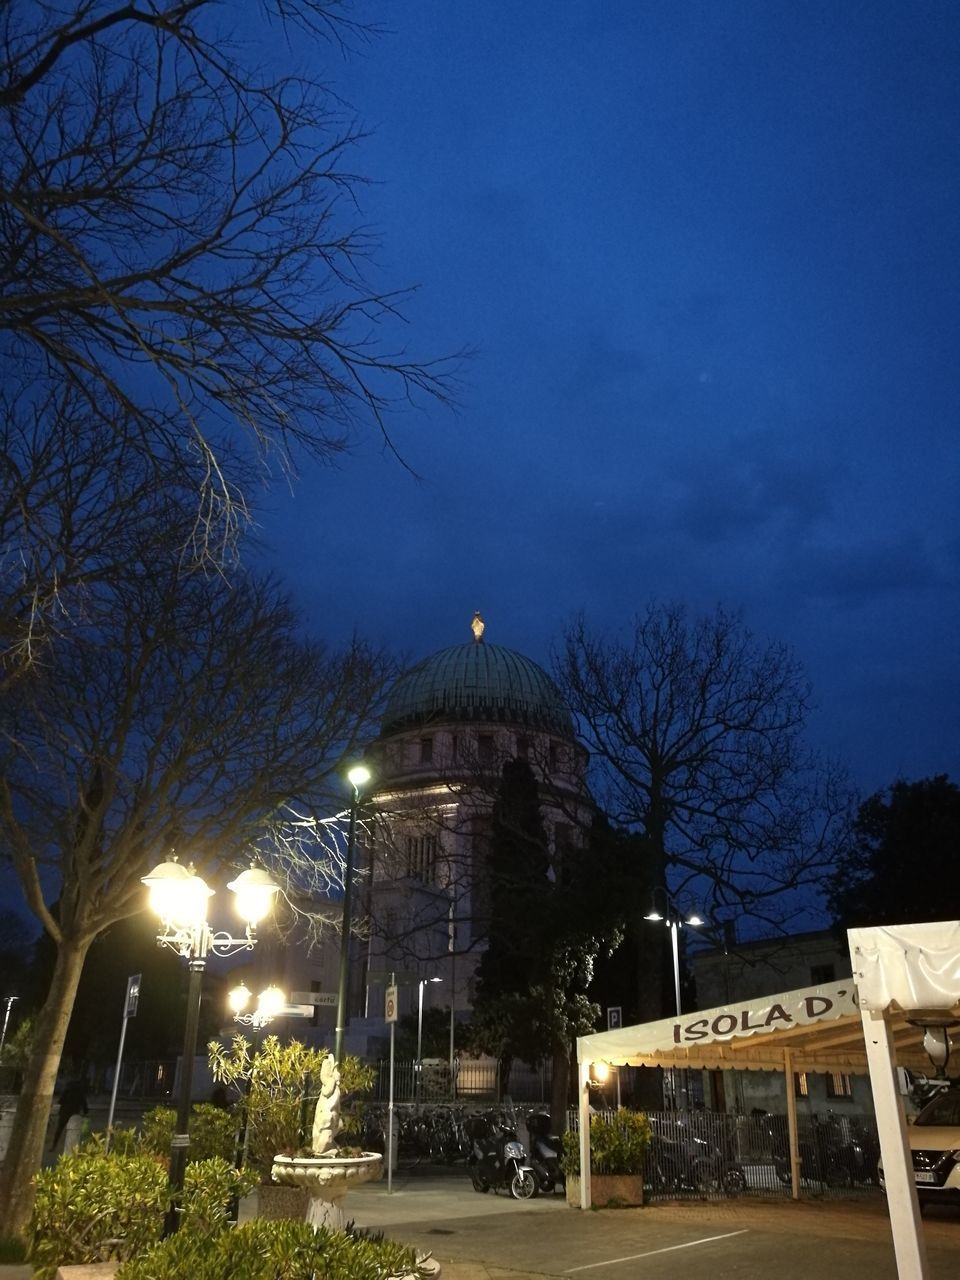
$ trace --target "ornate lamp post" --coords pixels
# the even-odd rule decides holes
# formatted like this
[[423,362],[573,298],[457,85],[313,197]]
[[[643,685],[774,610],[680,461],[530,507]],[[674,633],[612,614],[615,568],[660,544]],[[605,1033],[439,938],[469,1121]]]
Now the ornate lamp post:
[[158,945],[173,950],[187,961],[190,974],[181,1076],[175,1130],[172,1141],[169,1177],[172,1199],[165,1226],[165,1234],[172,1234],[178,1227],[178,1204],[182,1192],[189,1138],[189,1121],[193,1068],[197,1045],[203,973],[208,955],[226,956],[255,948],[255,926],[269,911],[279,887],[265,871],[251,867],[226,886],[234,893],[237,910],[246,923],[245,935],[238,938],[225,932],[212,930],[206,920],[208,900],[214,893],[198,875],[171,857],[141,879],[150,891],[150,904],[162,923],[157,938]]
[[249,1139],[249,1103],[253,1080],[253,1062],[258,1052],[262,1030],[287,1007],[287,998],[277,986],[272,984],[259,994],[256,1008],[250,1012],[245,1012],[250,1002],[251,994],[243,981],[229,992],[228,1000],[235,1022],[253,1028],[253,1038],[250,1053],[251,1071],[244,1091],[241,1128],[237,1135],[236,1168],[242,1168],[246,1161]]
[[240,1024],[252,1027],[256,1033],[260,1031],[272,1021],[286,1007],[287,999],[283,992],[275,985],[271,984],[258,996],[256,1009],[246,1013],[252,994],[242,981],[238,986],[229,993],[228,999],[234,1021]]
[[339,971],[338,998],[334,1056],[337,1063],[342,1064],[344,1034],[349,1021],[347,1007],[352,901],[352,887],[355,857],[357,820],[362,790],[371,780],[371,772],[365,765],[357,764],[348,771],[347,778],[352,787],[345,872]]

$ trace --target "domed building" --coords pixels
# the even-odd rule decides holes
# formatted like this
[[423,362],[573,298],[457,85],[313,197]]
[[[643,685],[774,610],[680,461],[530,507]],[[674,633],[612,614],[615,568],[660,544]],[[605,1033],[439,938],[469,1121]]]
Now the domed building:
[[457,1017],[469,1016],[476,970],[484,946],[489,892],[487,865],[492,810],[505,760],[526,759],[540,784],[542,813],[552,856],[561,859],[564,847],[575,842],[591,807],[584,780],[587,754],[576,740],[572,718],[549,674],[524,654],[488,641],[479,612],[471,622],[472,640],[434,652],[399,678],[387,699],[379,736],[366,752],[373,774],[369,806],[377,816],[360,894],[367,923],[366,955],[353,961],[349,1042],[359,1051],[358,1035],[384,1035],[383,996],[391,971],[400,975],[399,1014],[417,1010],[421,979],[441,979],[423,987],[424,1005],[451,1007]]
[[[450,1009],[457,1020],[470,1016],[476,972],[484,947],[489,900],[488,856],[492,811],[505,761],[526,759],[540,787],[541,812],[555,866],[562,860],[564,848],[580,843],[593,809],[585,784],[586,753],[576,740],[573,720],[549,674],[524,654],[487,640],[479,612],[471,621],[472,639],[437,651],[399,677],[387,699],[378,736],[365,753],[373,778],[363,799],[352,915],[354,926],[349,967],[347,1051],[371,1058],[383,1055],[387,1034],[383,1005],[391,973],[397,976],[399,1016],[436,1006]],[[308,959],[290,948],[284,960],[288,989],[326,993],[313,1022],[321,1038],[334,1025],[330,994],[336,989],[339,939]]]

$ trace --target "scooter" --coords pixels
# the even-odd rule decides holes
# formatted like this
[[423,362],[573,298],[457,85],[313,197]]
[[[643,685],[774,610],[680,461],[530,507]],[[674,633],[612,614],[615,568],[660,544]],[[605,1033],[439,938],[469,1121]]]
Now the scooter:
[[539,1182],[523,1145],[518,1139],[515,1129],[504,1122],[502,1118],[491,1116],[475,1116],[468,1129],[471,1140],[471,1153],[468,1159],[474,1190],[483,1193],[505,1189],[513,1199],[530,1199],[539,1193]]
[[549,1114],[545,1112],[534,1112],[527,1117],[527,1128],[530,1139],[530,1160],[538,1179],[540,1193],[551,1194],[558,1188],[563,1189],[565,1181],[561,1166],[562,1142],[560,1138],[549,1131],[551,1127]]
[[[820,1121],[815,1115],[809,1133],[801,1135],[798,1141],[798,1153],[800,1157],[800,1178],[806,1181],[817,1182],[832,1188],[849,1187],[859,1178],[853,1166],[858,1162],[864,1169],[864,1181],[873,1174],[868,1160],[861,1147],[854,1151],[852,1144],[844,1138],[839,1125],[830,1121]],[[773,1155],[775,1171],[779,1180],[787,1186],[792,1179],[789,1149],[785,1135],[771,1130],[774,1141]]]

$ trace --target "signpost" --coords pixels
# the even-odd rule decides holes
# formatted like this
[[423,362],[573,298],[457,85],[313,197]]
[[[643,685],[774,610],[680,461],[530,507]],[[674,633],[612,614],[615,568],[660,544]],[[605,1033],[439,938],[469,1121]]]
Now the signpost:
[[[608,1030],[621,1029],[623,1024],[621,1006],[611,1006],[607,1008],[607,1026]],[[621,1099],[619,1065],[613,1069],[616,1071],[616,1099],[618,1112],[621,1108]]]
[[398,1017],[398,990],[395,979],[395,974],[391,974],[390,983],[385,990],[385,1019],[390,1028],[389,1073],[387,1150],[387,1192],[392,1195],[392,1176],[393,1172],[395,1132],[394,1123],[394,1075],[395,1053],[395,1028]]
[[117,1095],[120,1076],[127,1023],[129,1019],[136,1016],[141,985],[141,974],[129,976],[124,1001],[124,1011],[116,1066],[113,1081],[104,1146],[104,1152],[109,1151]]

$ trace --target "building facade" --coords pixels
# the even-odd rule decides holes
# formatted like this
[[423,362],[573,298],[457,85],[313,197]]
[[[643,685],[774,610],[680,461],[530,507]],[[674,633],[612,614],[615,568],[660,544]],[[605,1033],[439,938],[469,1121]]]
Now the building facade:
[[[593,809],[585,784],[586,753],[576,740],[573,722],[553,681],[541,667],[518,651],[487,641],[483,619],[477,613],[471,622],[472,639],[434,652],[399,678],[387,699],[379,735],[365,753],[373,776],[360,810],[353,936],[350,943],[348,1052],[382,1057],[387,1041],[383,999],[392,978],[397,985],[399,1016],[443,1006],[454,1021],[468,1018],[473,1000],[477,966],[484,949],[490,888],[488,858],[492,813],[504,761],[527,760],[538,784],[551,861],[558,865],[566,846],[579,844]],[[307,1038],[330,1039],[336,1015],[329,997],[334,990],[340,938],[331,933],[327,944],[309,954],[292,946],[269,958],[275,969],[279,960],[288,990],[322,997]]]

